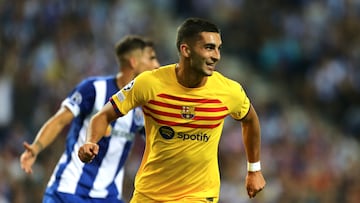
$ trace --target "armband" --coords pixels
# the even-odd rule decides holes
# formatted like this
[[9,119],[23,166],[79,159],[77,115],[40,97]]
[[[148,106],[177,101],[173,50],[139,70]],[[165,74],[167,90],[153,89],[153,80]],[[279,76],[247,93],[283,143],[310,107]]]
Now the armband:
[[247,170],[250,172],[254,172],[259,171],[261,170],[261,166],[260,161],[253,163],[247,162]]

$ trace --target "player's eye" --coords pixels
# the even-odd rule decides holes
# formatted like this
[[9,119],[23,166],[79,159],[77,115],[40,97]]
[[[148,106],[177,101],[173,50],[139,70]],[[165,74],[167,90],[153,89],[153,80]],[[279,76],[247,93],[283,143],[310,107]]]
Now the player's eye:
[[215,48],[215,46],[211,44],[207,44],[209,45],[205,45],[205,49],[208,50],[214,50]]

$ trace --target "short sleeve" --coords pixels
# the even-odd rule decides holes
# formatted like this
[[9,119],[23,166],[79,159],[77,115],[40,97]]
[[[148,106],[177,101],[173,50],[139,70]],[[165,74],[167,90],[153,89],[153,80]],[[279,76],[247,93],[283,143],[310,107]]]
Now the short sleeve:
[[141,106],[146,103],[149,93],[149,91],[150,87],[148,82],[150,74],[150,72],[143,72],[125,86],[119,91],[111,97],[111,103],[112,103],[115,110],[116,111],[122,114],[126,114],[132,109],[136,107]]
[[96,94],[95,91],[93,84],[90,80],[85,80],[80,83],[68,94],[67,98],[63,101],[61,105],[66,107],[72,112],[74,116],[77,116],[81,114],[88,114],[92,111],[95,99]]
[[236,98],[233,100],[236,101],[234,108],[230,113],[230,114],[234,119],[239,120],[240,120],[246,116],[250,109],[250,105],[251,105],[249,98],[247,96],[245,91],[240,84],[237,84],[235,90],[234,94]]

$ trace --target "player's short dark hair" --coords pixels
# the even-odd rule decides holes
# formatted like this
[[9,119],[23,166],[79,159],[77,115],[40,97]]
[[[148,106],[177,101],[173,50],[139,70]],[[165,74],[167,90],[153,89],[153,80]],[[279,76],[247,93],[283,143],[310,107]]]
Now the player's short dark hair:
[[196,18],[192,17],[194,18],[190,18],[186,19],[178,28],[177,33],[176,45],[179,52],[180,46],[183,42],[187,40],[192,39],[202,32],[211,32],[220,33],[220,30],[217,25],[204,19],[198,18]]
[[147,47],[154,47],[154,43],[150,40],[136,35],[128,35],[117,42],[115,46],[115,52],[117,57],[119,58],[131,51],[139,49],[142,50]]

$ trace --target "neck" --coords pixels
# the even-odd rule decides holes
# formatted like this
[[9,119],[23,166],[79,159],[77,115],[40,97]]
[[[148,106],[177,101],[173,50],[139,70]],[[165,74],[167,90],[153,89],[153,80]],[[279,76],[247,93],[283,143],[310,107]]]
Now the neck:
[[195,88],[199,87],[204,86],[207,80],[207,77],[202,75],[200,75],[195,72],[191,70],[191,68],[186,69],[184,65],[184,64],[179,63],[181,64],[177,64],[175,70],[177,81],[183,86],[187,88]]
[[120,89],[122,88],[131,81],[134,77],[134,75],[132,71],[126,68],[122,67],[122,71],[118,72],[116,76],[116,83],[118,88]]

